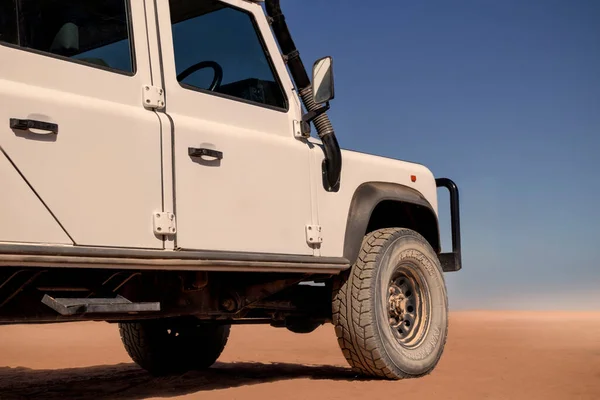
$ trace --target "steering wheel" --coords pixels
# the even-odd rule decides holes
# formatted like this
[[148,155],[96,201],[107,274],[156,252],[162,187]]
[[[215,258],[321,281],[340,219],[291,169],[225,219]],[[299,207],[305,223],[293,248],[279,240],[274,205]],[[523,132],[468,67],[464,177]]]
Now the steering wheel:
[[213,61],[202,61],[191,66],[186,69],[176,76],[179,83],[193,73],[201,69],[206,68],[212,68],[214,72],[214,77],[212,82],[208,89],[209,90],[214,91],[221,84],[223,77],[223,71],[221,66],[217,62]]

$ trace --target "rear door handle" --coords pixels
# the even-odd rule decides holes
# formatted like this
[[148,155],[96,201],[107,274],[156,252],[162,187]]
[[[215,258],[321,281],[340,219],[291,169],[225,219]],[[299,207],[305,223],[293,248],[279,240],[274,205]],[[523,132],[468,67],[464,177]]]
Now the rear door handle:
[[22,119],[10,118],[10,128],[16,130],[26,130],[35,129],[49,133],[58,134],[58,124],[50,123],[36,120],[26,119]]
[[195,148],[189,147],[188,150],[188,155],[191,157],[210,157],[214,159],[219,160],[223,159],[223,153],[220,151],[204,148]]

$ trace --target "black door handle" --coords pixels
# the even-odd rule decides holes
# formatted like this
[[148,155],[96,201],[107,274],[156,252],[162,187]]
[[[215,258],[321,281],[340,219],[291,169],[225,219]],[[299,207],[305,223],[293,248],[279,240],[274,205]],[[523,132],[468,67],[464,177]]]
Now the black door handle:
[[223,153],[220,151],[204,148],[195,148],[189,147],[188,150],[188,155],[191,157],[205,157],[203,156],[211,157],[215,159],[220,160],[223,158]]
[[36,129],[45,131],[56,134],[58,133],[58,124],[51,123],[34,120],[28,119],[22,119],[10,118],[10,128],[17,130],[25,130]]

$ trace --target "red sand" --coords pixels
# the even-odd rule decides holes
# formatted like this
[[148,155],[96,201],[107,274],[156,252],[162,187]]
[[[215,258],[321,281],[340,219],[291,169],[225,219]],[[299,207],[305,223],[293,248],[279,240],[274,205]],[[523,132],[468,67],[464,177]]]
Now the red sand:
[[234,326],[229,343],[218,364],[205,373],[193,372],[177,377],[153,378],[131,363],[121,344],[116,326],[103,323],[85,323],[29,326],[25,325],[0,327],[0,399],[38,398],[43,399],[137,399],[173,397],[192,399],[387,399],[391,398],[436,399],[600,399],[600,313],[538,312],[456,312],[451,314],[449,337],[445,353],[435,371],[427,377],[394,382],[358,379],[349,370],[337,346],[332,326],[327,324],[309,335],[296,335],[286,330],[260,326]]

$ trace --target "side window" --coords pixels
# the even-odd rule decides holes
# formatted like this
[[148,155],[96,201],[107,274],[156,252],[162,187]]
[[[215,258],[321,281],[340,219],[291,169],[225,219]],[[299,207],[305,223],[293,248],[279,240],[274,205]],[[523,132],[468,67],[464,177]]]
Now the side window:
[[0,42],[11,43],[16,44],[18,36],[17,33],[17,20],[16,1],[6,0],[2,0],[0,3]]
[[127,0],[84,1],[78,0],[0,0],[0,42],[47,55],[55,55],[89,63],[102,67],[131,74],[135,72],[132,47],[130,37],[128,4]]
[[251,14],[217,1],[194,1],[170,0],[170,9],[177,78],[181,85],[187,88],[219,94],[281,109],[287,109],[287,102],[282,88],[257,28]]

